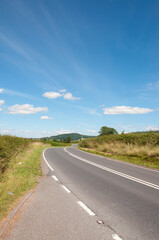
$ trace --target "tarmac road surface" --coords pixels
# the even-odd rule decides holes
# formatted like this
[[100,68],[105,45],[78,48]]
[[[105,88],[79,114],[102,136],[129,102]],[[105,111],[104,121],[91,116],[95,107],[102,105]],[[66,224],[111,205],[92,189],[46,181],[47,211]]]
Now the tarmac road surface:
[[108,226],[122,239],[129,240],[155,240],[159,239],[159,171],[152,170],[113,160],[108,159],[81,151],[73,147],[69,148],[63,149],[47,149],[44,154],[47,161],[54,169],[56,177],[60,179],[63,183],[69,189],[97,215]]
[[46,149],[43,153],[44,162],[43,163],[43,171],[46,176],[41,179],[35,191],[16,217],[8,232],[3,239],[8,240],[49,240],[53,239],[62,240],[108,240],[112,239],[119,240],[159,240],[159,171],[145,168],[115,160],[111,160],[106,158],[83,152],[73,147],[69,148],[52,148]]

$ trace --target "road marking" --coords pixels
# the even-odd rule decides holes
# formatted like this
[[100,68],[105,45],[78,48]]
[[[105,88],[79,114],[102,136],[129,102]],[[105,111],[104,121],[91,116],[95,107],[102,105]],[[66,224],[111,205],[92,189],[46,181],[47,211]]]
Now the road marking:
[[67,193],[71,193],[71,192],[68,188],[63,185],[62,187],[64,188]]
[[122,238],[120,238],[117,234],[113,234],[112,237],[114,240],[122,240]]
[[54,170],[47,161],[44,154],[47,149],[46,148],[43,152],[43,158],[48,166],[51,170],[51,171],[55,171]]
[[58,182],[58,178],[54,175],[53,175],[50,177],[54,178],[55,181]]
[[83,202],[79,201],[76,202],[90,215],[93,216],[95,216],[95,213],[90,210]]
[[93,156],[96,157],[103,158],[101,159],[106,159],[110,161],[116,162],[122,164],[134,167],[139,168],[146,170],[155,172],[159,173],[159,170],[152,169],[147,167],[142,166],[133,164],[134,163],[126,162],[122,161],[124,160],[120,160],[120,163],[119,160],[111,158],[105,156],[97,155],[97,154],[85,151],[78,148],[75,149],[77,150]]
[[132,176],[122,173],[112,169],[98,164],[85,159],[73,154],[69,152],[65,149],[66,152],[73,157],[74,157],[93,166],[97,167],[104,170],[112,173],[117,175],[128,179],[142,184],[158,190],[159,190],[159,185],[154,184],[143,180],[138,178],[136,178]]

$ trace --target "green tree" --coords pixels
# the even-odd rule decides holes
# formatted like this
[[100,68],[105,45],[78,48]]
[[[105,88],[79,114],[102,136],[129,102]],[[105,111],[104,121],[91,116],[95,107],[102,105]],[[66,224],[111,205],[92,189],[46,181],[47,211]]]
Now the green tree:
[[68,137],[66,142],[69,143],[71,142],[71,137]]
[[109,135],[114,134],[118,134],[117,130],[113,128],[109,128],[109,127],[104,126],[102,127],[101,128],[99,132],[99,136]]

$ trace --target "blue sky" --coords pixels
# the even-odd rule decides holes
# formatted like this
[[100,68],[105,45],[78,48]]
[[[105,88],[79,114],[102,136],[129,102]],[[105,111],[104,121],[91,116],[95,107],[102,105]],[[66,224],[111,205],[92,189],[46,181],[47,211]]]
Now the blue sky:
[[97,135],[102,126],[115,127],[119,132],[124,131],[129,132],[143,130],[154,130],[159,129],[159,30],[159,1],[154,0],[63,0],[0,0],[0,130],[0,134],[9,134],[26,137],[39,137],[55,135],[60,133],[77,132],[90,135]]

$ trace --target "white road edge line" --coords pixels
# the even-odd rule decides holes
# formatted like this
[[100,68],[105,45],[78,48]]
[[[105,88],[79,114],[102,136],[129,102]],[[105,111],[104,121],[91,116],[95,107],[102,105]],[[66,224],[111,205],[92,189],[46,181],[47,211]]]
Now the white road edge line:
[[[124,160],[120,160],[120,165],[121,164],[122,164],[134,167],[139,168],[146,170],[155,172],[159,173],[159,170],[152,169],[147,167],[142,166],[133,164],[134,163],[126,162],[122,161]],[[89,152],[76,148],[76,150],[83,152],[84,152],[95,157],[96,156],[100,158],[105,159],[105,158],[111,161],[119,163],[119,161],[116,159],[111,158],[104,156],[106,157],[99,155],[97,155],[93,153]]]
[[83,202],[79,201],[76,202],[90,215],[93,216],[95,216],[95,213],[90,210]]
[[122,173],[112,169],[98,164],[85,159],[73,154],[69,152],[65,149],[66,152],[73,157],[74,157],[93,166],[97,167],[104,170],[112,173],[117,175],[128,179],[142,184],[158,190],[159,190],[159,185],[154,184],[143,180],[138,178],[136,178],[132,176]]
[[50,177],[54,178],[55,181],[58,182],[58,178],[54,175],[53,175]]
[[47,161],[44,154],[47,149],[46,148],[43,152],[43,158],[48,166],[51,170],[51,171],[55,171],[54,170]]
[[63,185],[62,187],[64,188],[67,193],[71,193],[71,192],[67,187]]
[[114,240],[122,240],[122,238],[120,238],[117,234],[113,234],[112,237]]

